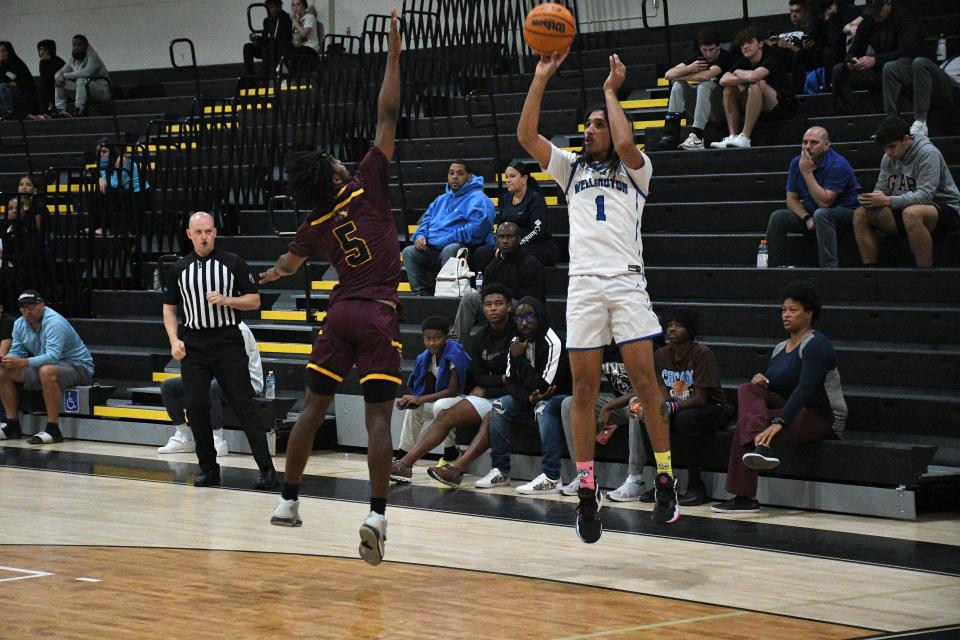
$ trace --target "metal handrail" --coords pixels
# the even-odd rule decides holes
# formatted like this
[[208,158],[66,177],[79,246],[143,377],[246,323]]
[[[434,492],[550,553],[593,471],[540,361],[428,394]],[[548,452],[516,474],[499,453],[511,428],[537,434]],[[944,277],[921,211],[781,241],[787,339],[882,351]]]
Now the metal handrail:
[[169,55],[172,67],[176,69],[184,68],[177,64],[174,53],[174,48],[176,44],[185,43],[189,45],[190,55],[190,66],[193,70],[194,74],[195,88],[195,98],[201,97],[201,90],[199,74],[197,63],[195,47],[193,41],[188,38],[177,38],[169,42]]
[[[280,238],[291,237],[295,235],[297,231],[281,231],[276,223],[274,216],[277,207],[277,203],[283,201],[288,201],[293,204],[293,211],[298,227],[300,223],[300,212],[292,198],[286,195],[274,195],[268,200],[266,209],[268,218],[268,222],[275,235]],[[312,312],[312,281],[309,263],[303,267],[304,281],[305,305],[305,323],[312,324],[313,313]]]
[[21,117],[17,119],[21,134],[21,138],[24,148],[24,153],[26,157],[28,172],[29,175],[33,176],[34,172],[33,171],[32,159],[30,151],[28,139],[24,123]]
[[[501,171],[503,167],[499,139],[499,128],[496,107],[496,101],[492,91],[490,80],[488,79],[483,90],[477,89],[470,92],[466,95],[465,105],[467,112],[467,121],[473,128],[492,128],[493,132],[495,165],[498,191],[502,191],[502,178]],[[487,125],[476,124],[473,119],[473,110],[471,106],[472,102],[480,95],[481,91],[486,94],[489,99],[490,105],[491,123]]]
[[645,29],[651,30],[655,28],[661,28],[665,30],[665,41],[667,65],[668,67],[672,66],[672,39],[671,28],[669,20],[669,0],[661,0],[663,4],[663,11],[664,25],[660,27],[651,27],[648,22],[647,3],[651,0],[642,0],[641,5],[641,17],[642,23]]
[[248,6],[246,11],[248,28],[251,33],[257,33],[261,34],[263,33],[262,29],[258,29],[254,27],[253,23],[252,12],[253,8],[262,7],[270,13],[265,2],[263,3],[253,3]]

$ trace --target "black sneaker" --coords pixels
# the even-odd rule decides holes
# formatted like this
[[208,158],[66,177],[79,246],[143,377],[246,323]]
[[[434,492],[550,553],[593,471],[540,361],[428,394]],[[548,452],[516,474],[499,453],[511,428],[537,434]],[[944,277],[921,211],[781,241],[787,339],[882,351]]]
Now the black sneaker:
[[655,504],[652,514],[653,521],[658,524],[669,524],[677,521],[680,515],[677,496],[675,488],[675,479],[666,473],[659,473],[655,482]]
[[598,485],[594,489],[580,488],[577,493],[580,503],[577,509],[577,515],[575,528],[580,539],[585,543],[591,544],[596,542],[600,539],[602,532],[602,522],[598,513],[602,506],[602,495]]
[[679,496],[678,504],[681,506],[697,506],[702,505],[709,501],[709,498],[705,484],[702,482],[689,483],[686,491],[683,495]]
[[647,491],[643,492],[640,496],[639,501],[642,503],[655,503],[655,488],[651,488]]
[[21,438],[22,434],[20,428],[14,426],[6,425],[2,428],[0,428],[0,440],[13,439]]
[[765,445],[757,445],[754,451],[746,453],[742,457],[743,464],[751,469],[761,471],[775,469],[780,463],[779,458],[774,455],[769,447]]
[[758,500],[752,498],[748,498],[740,496],[735,496],[734,498],[712,505],[710,510],[720,513],[754,513],[759,511],[760,507]]
[[665,135],[658,141],[650,145],[650,151],[656,151],[675,150],[679,142],[677,136],[671,135]]

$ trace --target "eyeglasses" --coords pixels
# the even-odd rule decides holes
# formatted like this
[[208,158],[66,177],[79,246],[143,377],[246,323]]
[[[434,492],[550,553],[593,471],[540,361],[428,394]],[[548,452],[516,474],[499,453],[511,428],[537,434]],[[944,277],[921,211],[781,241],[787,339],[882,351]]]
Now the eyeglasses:
[[531,324],[537,321],[537,317],[535,313],[530,313],[526,314],[519,314],[515,316],[515,322],[518,324],[525,322]]

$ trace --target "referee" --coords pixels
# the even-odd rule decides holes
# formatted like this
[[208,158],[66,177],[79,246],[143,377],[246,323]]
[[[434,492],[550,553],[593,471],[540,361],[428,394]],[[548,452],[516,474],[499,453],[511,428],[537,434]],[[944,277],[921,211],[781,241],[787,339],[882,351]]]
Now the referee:
[[[277,479],[268,447],[262,418],[250,380],[244,339],[238,326],[241,320],[237,311],[258,309],[261,305],[258,289],[245,261],[237,255],[214,248],[216,230],[212,215],[199,211],[190,216],[187,233],[195,250],[174,264],[168,278],[163,308],[164,325],[170,342],[172,358],[180,361],[189,423],[194,436],[201,473],[194,479],[194,487],[219,486],[222,481],[212,434],[209,393],[212,377],[217,379],[224,396],[239,418],[260,471],[255,489],[270,489],[276,487]],[[185,319],[183,328],[178,330],[177,306],[182,308]]]

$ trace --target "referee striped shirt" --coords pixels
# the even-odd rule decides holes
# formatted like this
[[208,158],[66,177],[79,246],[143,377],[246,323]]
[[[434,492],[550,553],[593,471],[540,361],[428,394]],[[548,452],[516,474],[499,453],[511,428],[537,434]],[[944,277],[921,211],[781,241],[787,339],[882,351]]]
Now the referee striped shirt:
[[258,293],[257,285],[246,262],[235,254],[216,248],[204,258],[192,252],[174,264],[168,276],[164,303],[180,306],[185,318],[184,326],[191,329],[208,329],[239,325],[241,319],[237,311],[225,305],[213,305],[207,301],[206,296],[208,292],[217,292],[228,297],[235,297],[251,293]]

